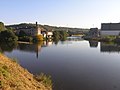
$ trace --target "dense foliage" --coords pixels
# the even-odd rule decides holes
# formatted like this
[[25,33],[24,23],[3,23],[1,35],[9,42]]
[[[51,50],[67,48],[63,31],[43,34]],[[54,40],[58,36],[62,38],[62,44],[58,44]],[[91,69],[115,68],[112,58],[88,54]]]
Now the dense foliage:
[[18,43],[14,41],[10,41],[12,42],[0,42],[0,52],[2,52],[3,53],[7,51],[7,52],[11,52],[13,49],[17,47]]
[[9,30],[4,30],[6,31],[1,31],[0,34],[0,41],[17,41],[18,39],[16,35],[11,31]]
[[44,40],[42,35],[38,35],[33,37],[33,42],[39,42]]
[[20,31],[18,36],[21,37],[27,36],[27,34],[23,31],[22,30]]
[[58,40],[62,40],[63,41],[67,39],[68,33],[65,31],[54,31],[53,34],[53,38],[55,41]]
[[21,36],[23,37],[18,37],[18,41],[28,42],[32,42],[33,40],[33,38],[29,36]]

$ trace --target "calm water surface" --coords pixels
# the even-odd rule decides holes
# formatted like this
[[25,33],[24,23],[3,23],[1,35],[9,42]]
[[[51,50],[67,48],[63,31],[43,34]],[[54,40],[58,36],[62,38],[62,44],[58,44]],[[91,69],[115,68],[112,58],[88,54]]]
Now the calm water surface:
[[72,39],[69,38],[69,40],[63,42],[59,42],[55,44],[52,42],[45,42],[42,46],[38,44],[18,44],[17,48],[15,48],[12,50],[8,52],[7,50],[3,52],[7,55],[7,56],[17,58],[21,66],[27,69],[32,73],[35,74],[39,74],[42,72],[44,73],[52,76],[53,86],[53,90],[120,90],[120,46],[113,43],[100,43],[93,41],[87,41],[75,39],[76,38]]

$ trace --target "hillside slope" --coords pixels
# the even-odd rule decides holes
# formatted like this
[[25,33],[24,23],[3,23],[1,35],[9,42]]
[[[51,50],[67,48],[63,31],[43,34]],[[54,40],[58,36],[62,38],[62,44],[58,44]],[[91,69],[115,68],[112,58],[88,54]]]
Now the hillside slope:
[[5,56],[1,54],[0,55],[0,90],[53,90],[49,87],[45,87],[45,85],[43,83],[39,82],[34,79],[32,74],[31,74],[26,70],[20,66],[20,65],[15,62],[11,60]]

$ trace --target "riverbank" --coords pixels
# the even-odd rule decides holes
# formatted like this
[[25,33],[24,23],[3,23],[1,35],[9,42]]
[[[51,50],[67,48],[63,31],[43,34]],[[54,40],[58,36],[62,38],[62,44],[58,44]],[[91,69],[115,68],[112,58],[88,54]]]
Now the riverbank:
[[0,90],[52,90],[52,86],[47,86],[42,80],[41,82],[39,78],[39,83],[34,77],[34,76],[25,69],[23,68],[18,64],[17,64],[15,60],[14,61],[8,58],[2,54],[0,54]]
[[118,36],[110,36],[98,37],[90,37],[84,36],[83,38],[86,40],[92,40],[102,42],[111,42],[120,43],[120,37]]

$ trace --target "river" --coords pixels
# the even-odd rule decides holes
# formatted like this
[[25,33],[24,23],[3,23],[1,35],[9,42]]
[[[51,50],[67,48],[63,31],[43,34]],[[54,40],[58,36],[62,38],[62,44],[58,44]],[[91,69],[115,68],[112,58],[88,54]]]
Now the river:
[[17,45],[11,49],[7,49],[4,45],[1,46],[3,50],[3,53],[9,57],[17,59],[19,64],[30,72],[34,74],[40,74],[41,72],[47,74],[47,75],[51,75],[53,83],[53,90],[120,90],[120,45],[119,45],[112,43],[102,43],[94,41],[87,41],[77,38],[69,38],[69,39],[65,41],[53,42],[45,42],[41,44],[28,44],[22,43]]

